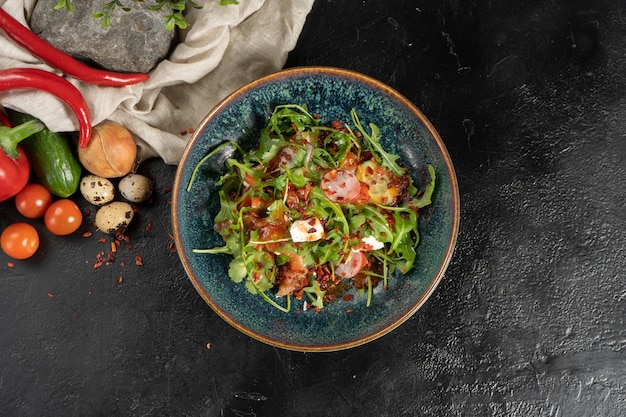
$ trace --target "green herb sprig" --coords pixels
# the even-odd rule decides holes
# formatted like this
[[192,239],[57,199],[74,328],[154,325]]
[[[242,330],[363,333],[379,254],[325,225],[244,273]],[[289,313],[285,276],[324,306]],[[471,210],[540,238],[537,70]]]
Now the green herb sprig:
[[[184,16],[184,11],[190,6],[200,10],[203,6],[191,0],[154,0],[155,4],[147,6],[154,11],[160,10],[164,7],[168,8],[169,12],[165,17],[166,19],[165,26],[167,30],[174,30],[175,28],[184,29],[188,28],[189,24]],[[129,0],[113,0],[102,4],[102,10],[90,14],[94,19],[100,19],[104,27],[111,27],[110,13],[114,10],[119,8],[124,11],[130,11]],[[54,6],[54,10],[64,9],[70,12],[74,11],[75,7],[72,0],[57,0],[57,4]],[[224,6],[238,4],[238,0],[219,0],[220,5]],[[143,2],[146,0],[131,0],[134,2]]]

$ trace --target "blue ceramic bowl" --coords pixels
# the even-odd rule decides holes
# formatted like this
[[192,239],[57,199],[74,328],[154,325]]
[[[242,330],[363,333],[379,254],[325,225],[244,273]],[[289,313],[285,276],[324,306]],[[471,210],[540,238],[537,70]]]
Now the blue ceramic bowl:
[[[422,113],[402,95],[380,82],[361,74],[345,70],[323,67],[304,67],[282,71],[254,81],[236,91],[213,109],[200,124],[185,150],[175,176],[172,215],[174,236],[180,258],[189,277],[200,295],[219,316],[236,328],[251,337],[274,346],[299,351],[333,351],[357,346],[383,336],[407,320],[425,303],[442,278],[452,256],[458,233],[460,204],[456,177],[449,155],[439,135]],[[417,252],[416,267],[406,275],[399,275],[391,279],[387,290],[377,287],[370,306],[366,306],[365,299],[355,297],[352,301],[338,300],[318,312],[313,309],[297,312],[293,301],[291,313],[284,313],[273,307],[257,295],[250,294],[243,284],[234,284],[227,275],[230,256],[193,253],[192,249],[222,246],[223,242],[213,229],[213,219],[219,210],[219,202],[214,182],[224,170],[222,158],[211,159],[201,166],[190,191],[186,190],[195,166],[208,152],[225,141],[236,141],[251,150],[275,106],[290,103],[307,105],[310,112],[320,114],[323,123],[338,120],[350,122],[350,110],[354,108],[364,124],[375,123],[381,129],[382,145],[387,151],[399,154],[403,162],[410,168],[417,186],[422,189],[426,164],[433,164],[437,177],[436,188],[432,205],[420,211],[419,228],[421,238]]]

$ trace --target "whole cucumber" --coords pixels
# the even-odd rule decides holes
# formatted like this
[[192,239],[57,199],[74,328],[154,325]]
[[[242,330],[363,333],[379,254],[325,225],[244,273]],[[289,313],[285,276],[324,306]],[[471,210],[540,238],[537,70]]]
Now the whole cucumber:
[[[69,197],[77,191],[79,185],[82,169],[75,153],[72,139],[69,134],[53,132],[46,128],[19,143],[26,154],[35,173],[43,185],[53,194],[62,198]],[[6,110],[12,123],[19,124],[35,118],[32,116],[14,111]]]

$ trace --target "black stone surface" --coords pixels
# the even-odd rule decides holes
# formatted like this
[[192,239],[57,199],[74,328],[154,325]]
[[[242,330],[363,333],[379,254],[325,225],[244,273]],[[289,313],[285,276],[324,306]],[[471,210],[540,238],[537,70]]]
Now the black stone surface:
[[[155,199],[140,210],[128,233],[131,241],[118,247],[113,263],[94,268],[97,253],[110,251],[110,242],[99,243],[99,234],[82,238],[82,231],[94,230],[88,219],[79,233],[62,239],[46,233],[41,221],[31,221],[42,234],[42,247],[32,259],[8,265],[7,255],[0,255],[0,416],[391,416],[626,416],[626,97],[626,4],[622,1],[542,0],[496,1],[317,0],[287,65],[331,65],[363,72],[391,85],[420,107],[438,129],[456,165],[462,201],[461,229],[455,257],[435,294],[413,318],[388,335],[364,346],[336,353],[308,354],[279,350],[246,337],[217,317],[196,293],[171,247],[170,194],[175,168],[153,159],[140,168],[155,179]],[[0,203],[0,227],[22,219],[10,202]]]

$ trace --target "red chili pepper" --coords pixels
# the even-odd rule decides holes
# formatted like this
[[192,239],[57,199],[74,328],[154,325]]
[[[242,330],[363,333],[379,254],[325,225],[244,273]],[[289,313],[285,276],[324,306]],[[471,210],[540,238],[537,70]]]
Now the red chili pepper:
[[12,128],[10,122],[4,113],[0,111],[0,145],[0,201],[3,201],[15,195],[27,184],[30,173],[30,164],[25,154],[17,144],[20,141],[43,129],[44,125],[40,122],[36,120],[32,120],[16,127]]
[[97,69],[89,66],[75,59],[69,55],[59,50],[38,36],[27,27],[23,25],[0,7],[0,27],[6,34],[11,39],[25,49],[51,66],[75,78],[89,83],[108,86],[122,86],[134,84],[147,80],[149,78],[148,74],[140,73],[120,73]]
[[0,70],[0,91],[20,89],[32,89],[41,90],[52,94],[67,104],[73,111],[78,119],[79,125],[79,147],[86,147],[90,139],[92,129],[90,112],[88,106],[79,90],[67,80],[51,72],[33,68],[11,68],[9,69]]

